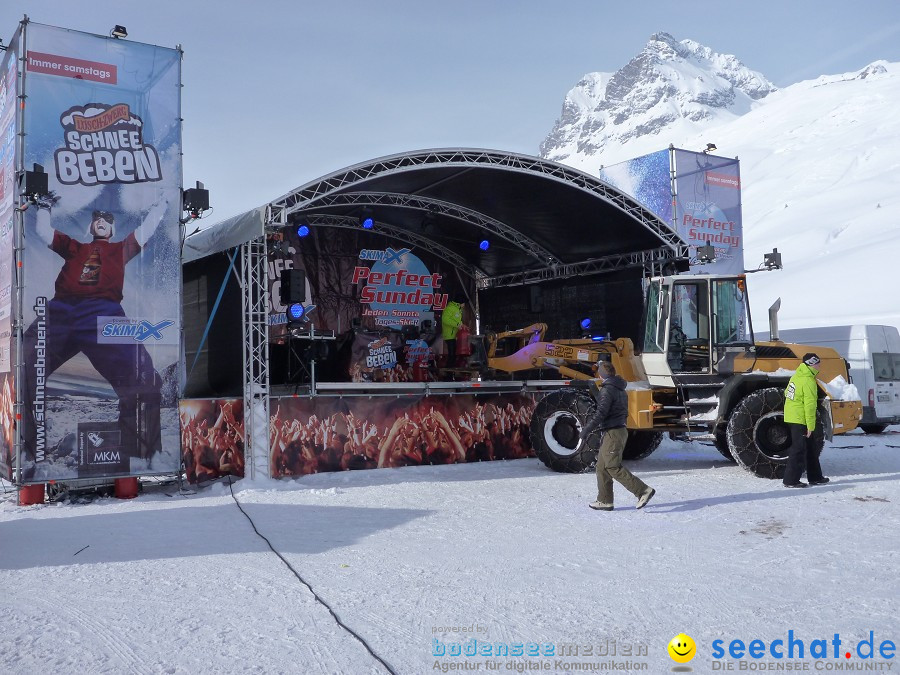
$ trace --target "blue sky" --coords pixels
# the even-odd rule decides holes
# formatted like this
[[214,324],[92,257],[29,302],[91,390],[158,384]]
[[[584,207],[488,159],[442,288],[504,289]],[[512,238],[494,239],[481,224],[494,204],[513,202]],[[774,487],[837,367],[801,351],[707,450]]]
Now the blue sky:
[[421,148],[460,146],[492,148],[534,154],[558,116],[566,92],[587,72],[617,70],[642,49],[652,33],[664,30],[680,40],[691,38],[719,52],[732,54],[780,86],[815,77],[858,69],[877,59],[900,62],[900,1],[862,0],[856,3],[800,0],[748,4],[643,0],[639,3],[578,0],[559,4],[534,0],[456,0],[449,2],[402,0],[326,2],[275,0],[202,2],[158,0],[152,2],[29,0],[3,0],[0,10],[0,34],[8,41],[24,13],[37,22],[104,34],[116,23],[127,26],[130,40],[184,48],[183,95],[185,184],[200,180],[210,189],[216,220],[267,202],[318,176],[374,157]]

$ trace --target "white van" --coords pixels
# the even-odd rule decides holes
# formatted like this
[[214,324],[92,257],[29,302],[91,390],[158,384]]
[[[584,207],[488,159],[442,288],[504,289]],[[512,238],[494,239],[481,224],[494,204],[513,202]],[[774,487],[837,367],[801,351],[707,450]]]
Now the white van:
[[[784,342],[826,346],[834,349],[849,362],[849,373],[863,401],[863,417],[859,426],[867,433],[881,433],[889,424],[900,424],[900,332],[895,326],[877,325],[847,325],[780,330],[779,337]],[[756,335],[759,341],[768,341],[768,333]]]

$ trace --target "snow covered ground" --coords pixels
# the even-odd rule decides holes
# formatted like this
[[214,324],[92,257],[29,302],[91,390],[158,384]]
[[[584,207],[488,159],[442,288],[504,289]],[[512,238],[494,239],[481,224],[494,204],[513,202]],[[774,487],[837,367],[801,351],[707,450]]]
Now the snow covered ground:
[[[287,562],[395,673],[470,672],[669,672],[690,667],[697,674],[752,666],[796,664],[811,671],[861,666],[900,669],[897,657],[877,653],[885,639],[900,644],[900,622],[897,617],[900,559],[900,433],[868,436],[856,431],[827,443],[823,463],[830,485],[791,491],[724,461],[713,447],[665,440],[659,451],[630,467],[659,491],[644,511],[634,510],[634,499],[617,485],[615,512],[595,512],[586,507],[596,493],[594,475],[557,475],[535,460],[319,474],[286,481],[240,481],[233,488],[238,507],[226,483],[180,492],[177,485],[148,485],[137,499],[18,507],[8,483],[0,497],[0,673],[390,673],[336,621],[289,569]],[[730,658],[730,641],[784,642],[785,657]],[[681,666],[667,656],[667,642],[683,631],[697,643],[697,657]],[[787,657],[789,631],[805,645],[805,659]],[[812,640],[828,640],[828,659],[810,660]],[[872,633],[876,658],[861,659],[857,649]],[[723,640],[725,657],[714,659],[713,640]],[[284,558],[283,562],[254,531],[253,525]],[[838,659],[831,653],[835,633],[841,641]],[[541,655],[526,655],[531,642]]]

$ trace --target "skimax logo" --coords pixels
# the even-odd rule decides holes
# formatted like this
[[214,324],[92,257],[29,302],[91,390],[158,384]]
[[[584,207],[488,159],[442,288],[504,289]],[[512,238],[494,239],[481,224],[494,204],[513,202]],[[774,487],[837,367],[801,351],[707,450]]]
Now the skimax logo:
[[147,320],[130,319],[123,317],[98,317],[98,342],[109,344],[127,344],[137,342],[143,343],[151,339],[155,342],[166,344],[176,344],[177,336],[172,330],[164,334],[165,330],[176,323],[171,320],[163,320],[155,323]]
[[388,246],[384,251],[364,249],[360,251],[359,258],[363,260],[380,261],[386,264],[391,264],[395,262],[399,264],[403,263],[403,256],[412,251],[407,248],[396,250]]

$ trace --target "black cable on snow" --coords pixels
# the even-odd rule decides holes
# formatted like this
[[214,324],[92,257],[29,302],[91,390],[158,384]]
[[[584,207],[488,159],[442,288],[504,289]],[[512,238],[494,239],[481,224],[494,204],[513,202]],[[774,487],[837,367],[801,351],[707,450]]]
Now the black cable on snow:
[[384,667],[390,675],[398,675],[387,662],[375,652],[365,639],[345,624],[341,620],[330,606],[324,601],[281,553],[277,551],[266,536],[260,533],[252,519],[243,508],[233,491],[233,481],[229,476],[228,483],[232,498],[243,515],[247,518],[256,534],[265,541],[269,548],[284,564],[303,585],[307,587],[316,600],[325,607],[339,626],[349,633],[361,643],[368,653]]

